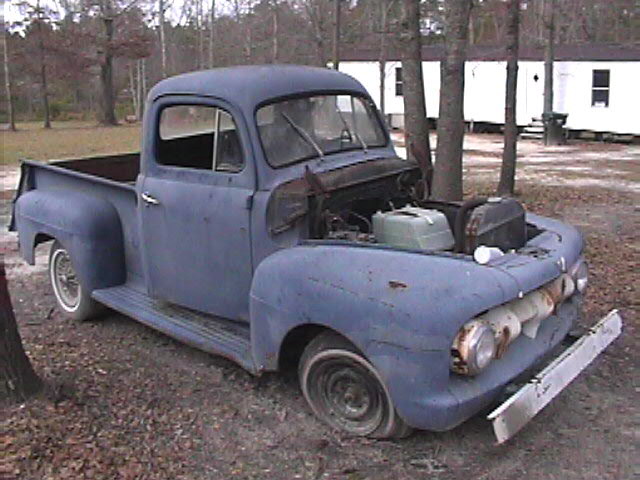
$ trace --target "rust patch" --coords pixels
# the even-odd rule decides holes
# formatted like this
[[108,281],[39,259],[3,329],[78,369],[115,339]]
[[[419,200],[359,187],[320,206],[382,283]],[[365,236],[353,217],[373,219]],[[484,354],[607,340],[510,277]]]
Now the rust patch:
[[402,282],[398,281],[390,280],[388,283],[389,287],[392,289],[404,289],[408,288],[408,285]]

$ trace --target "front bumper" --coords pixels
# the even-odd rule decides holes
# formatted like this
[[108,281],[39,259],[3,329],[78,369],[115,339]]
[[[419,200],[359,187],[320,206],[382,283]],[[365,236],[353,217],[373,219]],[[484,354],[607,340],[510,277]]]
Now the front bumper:
[[620,335],[622,328],[622,320],[617,310],[613,310],[596,324],[589,331],[549,364],[546,368],[536,375],[524,386],[490,414],[487,419],[492,421],[494,430],[498,443],[503,443],[514,435],[574,379],[616,338]]

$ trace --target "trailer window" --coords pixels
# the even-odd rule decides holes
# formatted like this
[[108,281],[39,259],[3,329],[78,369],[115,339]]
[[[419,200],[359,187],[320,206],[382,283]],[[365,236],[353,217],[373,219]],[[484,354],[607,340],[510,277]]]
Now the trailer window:
[[244,167],[244,160],[236,126],[232,116],[228,112],[216,107],[197,105],[174,105],[163,109],[160,116],[157,161],[161,165],[204,170],[212,170],[224,172],[239,172]]
[[403,96],[403,85],[402,72],[402,68],[398,66],[395,70],[395,92],[396,96]]
[[592,93],[592,106],[599,107],[609,107],[610,74],[610,70],[593,70]]

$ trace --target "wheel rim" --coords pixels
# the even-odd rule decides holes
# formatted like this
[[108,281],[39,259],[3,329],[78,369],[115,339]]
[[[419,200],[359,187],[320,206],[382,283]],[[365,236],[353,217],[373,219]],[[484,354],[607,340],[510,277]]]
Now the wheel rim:
[[304,392],[307,399],[317,415],[331,425],[355,435],[369,435],[380,427],[384,419],[390,414],[385,392],[373,368],[356,355],[346,351],[325,351],[316,356],[306,369]]
[[81,288],[69,256],[66,250],[60,249],[55,251],[51,259],[52,267],[51,276],[55,294],[61,305],[66,311],[73,312],[78,308],[81,296]]

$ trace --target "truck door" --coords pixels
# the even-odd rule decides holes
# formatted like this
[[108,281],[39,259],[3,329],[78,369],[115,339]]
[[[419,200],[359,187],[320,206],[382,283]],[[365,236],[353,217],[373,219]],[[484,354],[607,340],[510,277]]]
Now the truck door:
[[145,162],[137,185],[144,269],[147,289],[150,296],[192,309],[228,318],[248,320],[248,298],[252,275],[250,216],[251,202],[255,187],[255,177],[249,161],[250,149],[242,118],[228,106],[210,100],[177,97],[172,99],[162,99],[147,112],[150,119],[146,134],[154,140],[147,139],[144,148]]

